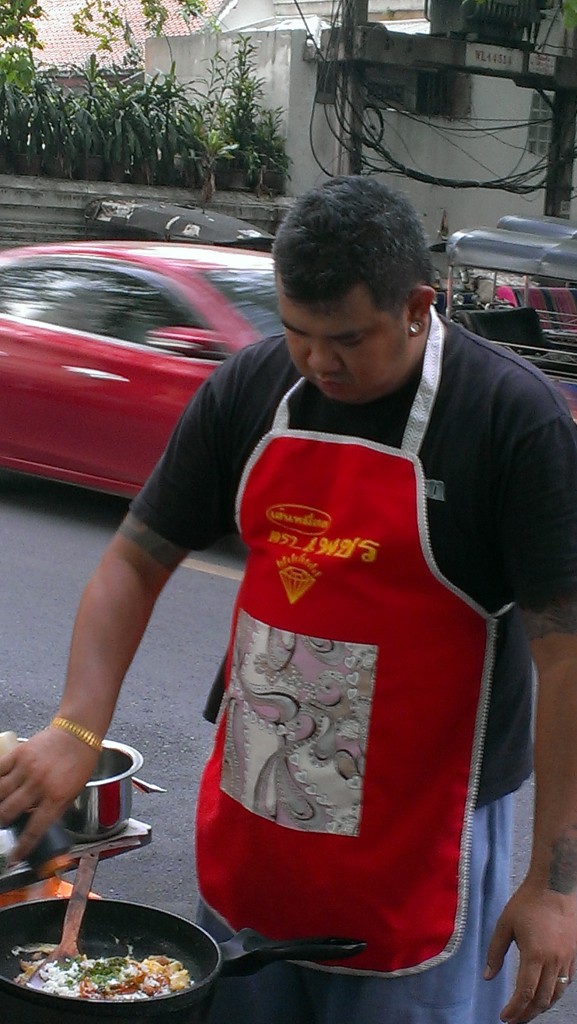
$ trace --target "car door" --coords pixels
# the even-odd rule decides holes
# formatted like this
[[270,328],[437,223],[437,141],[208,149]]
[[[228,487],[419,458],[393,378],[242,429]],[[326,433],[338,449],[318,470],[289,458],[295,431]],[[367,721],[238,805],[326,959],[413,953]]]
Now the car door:
[[[0,268],[0,454],[1,464],[103,489],[134,494],[153,467],[184,404],[219,361],[211,357],[206,338],[218,343],[191,304],[190,296],[185,300],[175,287],[158,272],[120,266],[105,260],[52,259]],[[196,356],[174,354],[153,344],[154,330],[177,325],[204,346]]]

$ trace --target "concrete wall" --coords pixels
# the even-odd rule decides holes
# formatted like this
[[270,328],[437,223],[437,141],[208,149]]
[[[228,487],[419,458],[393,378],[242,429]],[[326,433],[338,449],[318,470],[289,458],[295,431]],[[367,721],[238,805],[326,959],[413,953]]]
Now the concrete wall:
[[[85,182],[0,174],[0,248],[23,244],[80,239],[87,237],[83,210],[89,201],[97,197],[122,199],[137,198],[168,202],[191,207],[201,205],[199,193],[191,190],[100,182]],[[211,209],[242,219],[268,232],[274,232],[287,206],[287,199],[260,199],[247,193],[217,193],[209,205]]]
[[[384,143],[397,160],[432,178],[462,179],[463,187],[446,187],[435,182],[427,183],[385,171],[388,181],[404,190],[423,214],[430,238],[438,239],[442,222],[449,232],[476,226],[495,227],[501,215],[541,216],[544,211],[544,188],[522,196],[500,189],[484,189],[466,186],[466,182],[486,181],[507,177],[542,165],[534,180],[544,181],[543,157],[527,152],[527,122],[529,118],[532,90],[518,87],[510,81],[489,77],[471,76],[471,117],[465,121],[409,117],[390,111],[385,113]],[[504,123],[520,127],[503,132]],[[577,207],[573,200],[573,217],[577,216]]]
[[[442,224],[452,230],[481,225],[494,226],[501,214],[540,215],[544,212],[544,187],[524,196],[496,188],[444,186],[433,181],[437,177],[473,182],[493,180],[536,169],[534,181],[544,183],[543,158],[527,152],[527,132],[532,90],[518,87],[508,80],[476,75],[471,76],[471,112],[468,120],[458,121],[400,113],[393,110],[383,110],[385,145],[400,163],[432,177],[430,184],[392,171],[386,163],[375,159],[375,170],[394,186],[404,188],[424,217],[431,237],[437,238]],[[276,29],[270,24],[244,28],[259,49],[258,73],[266,82],[266,106],[283,108],[288,152],[292,164],[287,193],[295,197],[329,175],[348,171],[338,143],[334,107],[315,104],[317,65],[314,46],[303,28]],[[147,72],[167,71],[174,59],[178,76],[184,81],[200,80],[217,45],[222,53],[231,53],[238,32],[215,34],[204,32],[195,36],[148,41],[146,47]],[[553,26],[545,20],[541,32],[554,52],[566,52],[571,43],[558,20]],[[570,216],[577,217],[577,200],[573,200]],[[526,125],[503,132],[503,125]]]
[[[501,177],[534,167],[540,159],[526,151],[527,127],[518,127],[502,135],[503,122],[520,125],[529,118],[531,92],[502,79],[472,76],[471,115],[467,121],[422,118],[386,110],[384,142],[397,159],[433,178],[444,177],[477,180]],[[346,171],[336,136],[334,108],[314,103],[317,65],[314,47],[303,28],[275,30],[270,26],[249,32],[259,51],[259,75],[266,80],[266,105],[283,109],[288,151],[292,161],[288,188],[289,196],[297,196],[329,175]],[[198,191],[94,182],[74,182],[0,174],[0,246],[83,237],[85,229],[83,211],[88,200],[96,196],[152,198],[187,205],[201,205]],[[539,215],[543,213],[544,189],[523,197],[499,189],[461,188],[423,182],[390,172],[383,163],[374,162],[385,180],[406,191],[422,214],[432,241],[437,239],[442,225],[452,231],[478,225],[494,226],[502,214]],[[147,71],[167,70],[174,59],[180,79],[187,81],[202,79],[217,45],[225,53],[232,53],[237,32],[215,34],[204,32],[194,36],[150,41],[147,45]],[[290,200],[259,198],[248,193],[216,193],[210,206],[273,232]],[[571,216],[577,220],[577,200],[573,200]]]
[[[308,40],[306,29],[277,29],[268,27],[250,30],[251,39],[258,49],[258,76],[266,81],[264,106],[270,109],[282,108],[287,149],[291,162],[287,194],[295,197],[326,176],[316,162],[309,141],[310,120],[314,117],[315,152],[322,167],[331,175],[338,171],[338,144],[328,126],[324,109],[314,104],[317,73],[314,45]],[[184,83],[201,83],[206,77],[208,66],[217,49],[226,59],[233,54],[239,32],[209,33],[202,32],[194,36],[151,39],[146,42],[146,73],[168,72],[173,61],[179,79]],[[329,119],[334,120],[334,112],[329,110]]]

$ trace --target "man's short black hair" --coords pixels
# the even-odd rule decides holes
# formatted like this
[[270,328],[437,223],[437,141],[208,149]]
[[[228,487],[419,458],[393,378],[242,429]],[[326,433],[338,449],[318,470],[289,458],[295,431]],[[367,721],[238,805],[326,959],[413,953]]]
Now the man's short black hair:
[[428,244],[419,216],[410,202],[402,193],[393,190],[374,177],[360,176],[335,177],[300,197],[282,221],[273,246],[275,266],[286,295],[294,301],[304,304],[329,304],[340,300],[357,284],[366,284],[377,307],[393,312],[400,309],[416,284],[432,284],[433,271]]

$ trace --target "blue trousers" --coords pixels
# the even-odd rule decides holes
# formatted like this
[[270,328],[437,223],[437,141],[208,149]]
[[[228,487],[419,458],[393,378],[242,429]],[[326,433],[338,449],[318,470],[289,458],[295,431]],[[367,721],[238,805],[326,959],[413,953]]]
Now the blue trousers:
[[[499,1024],[499,1014],[511,994],[509,971],[506,966],[492,982],[485,982],[482,977],[487,948],[496,921],[508,898],[512,839],[513,797],[508,796],[474,812],[474,818],[470,889],[466,930],[463,940],[455,954],[442,965],[415,975],[396,978],[379,978],[330,973],[288,963],[270,965],[250,977],[221,979],[217,984],[215,997],[208,1024],[369,1024]],[[196,921],[218,941],[226,940],[231,933],[201,902]]]

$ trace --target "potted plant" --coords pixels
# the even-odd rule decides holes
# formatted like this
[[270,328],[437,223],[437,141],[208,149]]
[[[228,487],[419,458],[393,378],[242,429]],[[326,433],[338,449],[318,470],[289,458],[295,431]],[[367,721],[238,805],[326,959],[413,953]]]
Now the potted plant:
[[190,104],[185,86],[177,81],[173,64],[168,74],[162,76],[158,74],[154,76],[144,86],[138,101],[144,113],[148,127],[148,136],[145,146],[147,153],[145,161],[150,170],[150,179],[161,185],[179,184],[192,177],[192,167],[194,159],[194,146],[189,117]]
[[267,110],[262,107],[262,99],[264,95],[264,81],[256,76],[255,56],[257,49],[248,36],[241,36],[236,40],[233,56],[227,61],[219,56],[219,68],[223,86],[220,103],[220,123],[224,135],[235,148],[226,164],[222,160],[218,163],[216,180],[218,187],[259,189],[263,187],[265,177],[269,177],[269,188],[283,192],[289,165],[281,129],[282,113],[281,109]]
[[19,85],[5,80],[3,91],[4,108],[3,121],[5,144],[9,166],[18,174],[28,174],[33,172],[30,168],[30,155],[28,146],[29,138],[29,124],[31,109],[31,103],[28,91]]
[[73,145],[70,124],[70,106],[68,98],[61,87],[54,82],[49,72],[42,72],[35,76],[28,98],[28,149],[31,165],[36,168],[36,173],[46,173],[56,177],[70,177],[72,173]]
[[217,165],[224,160],[230,160],[237,147],[229,142],[226,135],[221,128],[208,126],[199,121],[196,126],[195,137],[200,171],[202,196],[203,202],[208,202],[212,197],[216,188],[215,173]]
[[105,126],[103,154],[106,168],[105,176],[117,181],[123,181],[130,178],[136,168],[142,167],[147,155],[150,130],[145,111],[139,100],[139,84],[125,81],[116,76],[106,87],[106,95],[102,94],[101,123]]
[[235,43],[235,50],[232,57],[225,65],[226,90],[222,107],[222,119],[224,131],[230,142],[237,147],[229,168],[229,187],[244,189],[252,187],[258,179],[260,164],[257,148],[255,144],[255,129],[260,113],[260,102],[264,89],[264,81],[256,77],[254,57],[257,49],[248,36],[240,36]]
[[[186,187],[197,187],[202,188],[203,180],[203,172],[201,164],[202,134],[203,136],[202,120],[198,112],[191,104],[184,100],[178,107],[177,115],[174,119],[173,125],[176,135],[174,146],[174,155],[172,159],[172,166],[174,177],[174,183]],[[160,168],[158,174],[163,174]]]
[[30,50],[22,46],[8,44],[0,50],[0,136],[3,140],[2,153],[4,170],[16,172],[19,165],[27,174],[28,120],[28,95],[35,73],[35,66]]
[[227,62],[218,51],[209,62],[209,71],[200,88],[196,84],[193,90],[194,99],[190,104],[183,120],[187,130],[190,148],[194,152],[200,175],[203,202],[207,202],[211,199],[216,187],[216,169],[230,160],[238,147],[238,143],[230,137],[229,128],[226,117],[226,96],[229,85],[228,68]]
[[104,166],[104,148],[108,130],[106,102],[106,86],[102,73],[97,64],[95,55],[93,53],[82,75],[84,80],[82,93],[74,94],[72,104],[71,130],[74,150],[73,165],[73,176],[85,180],[101,180]]
[[256,136],[255,147],[258,153],[260,165],[257,189],[265,188],[279,194],[284,194],[290,163],[290,159],[286,152],[285,141],[282,131],[282,112],[279,108],[272,110],[263,110],[256,126]]

